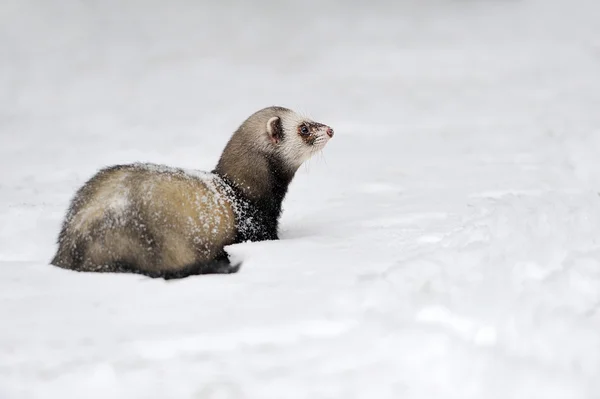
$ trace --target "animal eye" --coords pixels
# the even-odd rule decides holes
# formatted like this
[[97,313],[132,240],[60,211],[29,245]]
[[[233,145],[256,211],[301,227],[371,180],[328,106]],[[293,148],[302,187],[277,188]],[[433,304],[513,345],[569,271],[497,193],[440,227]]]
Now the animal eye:
[[309,130],[307,126],[306,125],[302,125],[300,128],[300,133],[303,135],[307,135],[309,134]]

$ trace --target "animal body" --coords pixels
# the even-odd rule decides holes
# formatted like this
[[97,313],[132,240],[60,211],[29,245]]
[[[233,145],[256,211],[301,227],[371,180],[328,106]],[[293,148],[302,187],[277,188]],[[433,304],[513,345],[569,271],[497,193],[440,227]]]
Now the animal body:
[[310,120],[284,107],[268,107],[253,114],[242,123],[229,140],[215,169],[210,172],[194,171],[147,163],[118,165],[102,169],[78,190],[71,203],[58,238],[58,250],[51,263],[62,268],[90,272],[127,272],[168,279],[185,277],[193,274],[232,273],[238,271],[240,264],[231,264],[223,247],[234,243],[278,239],[277,232],[282,203],[296,171],[303,162],[322,149],[333,135],[333,131],[329,126]]

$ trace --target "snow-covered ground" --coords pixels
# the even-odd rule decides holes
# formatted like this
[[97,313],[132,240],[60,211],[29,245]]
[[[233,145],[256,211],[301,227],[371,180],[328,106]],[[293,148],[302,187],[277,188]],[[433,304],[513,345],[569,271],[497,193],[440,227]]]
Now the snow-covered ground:
[[[600,4],[593,0],[454,1],[450,0],[347,2],[341,1],[261,2],[126,0],[89,1],[2,0],[0,8],[0,398],[208,398],[215,399],[426,398],[600,398],[600,40]],[[81,274],[49,266],[61,220],[74,191],[100,167],[118,162],[149,161],[196,169],[212,169],[230,133],[252,112],[272,103],[292,107],[336,128],[336,135],[325,150],[298,173],[284,205],[281,241],[232,245],[228,252],[245,262],[237,275],[196,277],[167,282],[134,275]]]

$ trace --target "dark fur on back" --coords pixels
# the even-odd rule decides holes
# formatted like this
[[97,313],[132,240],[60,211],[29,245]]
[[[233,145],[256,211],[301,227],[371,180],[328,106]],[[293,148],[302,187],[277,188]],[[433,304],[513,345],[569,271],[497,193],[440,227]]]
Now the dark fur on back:
[[[233,188],[239,201],[245,204],[247,215],[246,219],[251,218],[254,224],[245,229],[243,220],[239,229],[237,238],[238,242],[249,241],[273,240],[278,238],[278,224],[282,209],[282,204],[290,184],[297,170],[297,166],[291,164],[279,154],[274,152],[267,152],[259,145],[249,145],[247,144],[260,142],[253,138],[258,134],[266,134],[266,126],[244,122],[230,139],[214,171]],[[281,116],[293,112],[283,107],[271,107],[260,111],[253,115],[263,114],[258,120],[265,120],[272,117],[280,117],[274,126],[274,133],[281,142],[291,139],[287,135],[295,132],[286,132],[282,125]]]
[[[281,161],[273,158],[268,160],[268,173],[266,173],[266,182],[265,187],[270,187],[262,195],[248,198],[241,189],[225,176],[221,176],[224,181],[232,188],[237,203],[240,204],[238,213],[236,211],[236,224],[237,230],[236,243],[248,241],[253,241],[274,240],[278,239],[278,225],[282,210],[282,204],[293,176],[293,172],[286,170]],[[219,174],[216,170],[214,173]]]

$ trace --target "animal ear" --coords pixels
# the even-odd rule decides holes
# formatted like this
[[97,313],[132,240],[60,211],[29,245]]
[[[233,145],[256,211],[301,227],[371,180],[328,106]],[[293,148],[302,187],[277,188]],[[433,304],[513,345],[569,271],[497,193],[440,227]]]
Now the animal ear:
[[283,130],[280,117],[273,117],[268,120],[267,125],[267,131],[270,139],[274,144],[278,144],[281,140],[283,135]]

